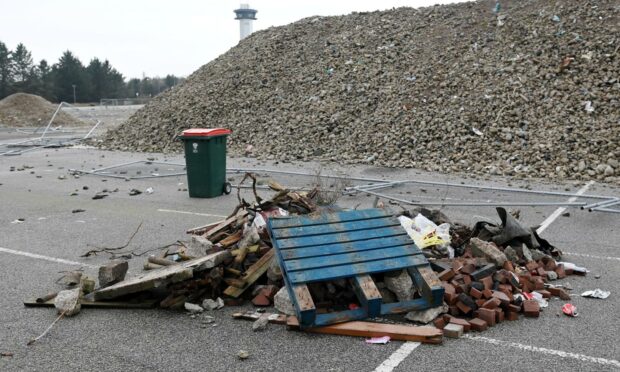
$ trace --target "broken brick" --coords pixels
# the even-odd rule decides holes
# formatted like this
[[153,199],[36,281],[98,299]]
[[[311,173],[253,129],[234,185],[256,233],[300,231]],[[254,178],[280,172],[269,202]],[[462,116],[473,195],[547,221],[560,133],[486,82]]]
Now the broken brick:
[[443,281],[448,281],[454,277],[455,276],[455,272],[451,269],[447,269],[438,274],[438,278]]
[[509,311],[506,315],[506,320],[513,321],[515,321],[519,319],[519,314],[516,312]]
[[480,278],[479,281],[483,284],[485,289],[492,289],[493,283],[492,277],[490,276],[485,276],[487,277]]
[[490,276],[496,271],[496,268],[494,264],[487,264],[481,268],[471,273],[472,278],[477,281],[482,281],[480,280],[488,276],[490,280]]
[[461,325],[463,328],[464,332],[468,332],[470,330],[471,326],[469,322],[467,320],[460,318],[452,317],[454,318],[451,318],[449,323]]
[[473,287],[470,290],[470,295],[475,298],[477,299],[481,299],[482,297],[482,292]]
[[494,310],[490,309],[489,309],[482,308],[478,309],[478,317],[486,322],[488,326],[494,326],[496,323],[496,314]]
[[543,297],[544,298],[549,298],[551,297],[551,293],[549,291],[545,290],[538,290],[537,292],[541,294]]
[[490,309],[494,309],[498,307],[501,303],[501,301],[497,298],[491,298],[482,305],[483,308]]
[[508,305],[510,304],[511,300],[504,292],[498,291],[493,291],[493,298],[496,298],[500,300],[502,304],[507,306]]
[[504,312],[501,308],[497,308],[495,309],[496,315],[496,323],[499,323],[503,321],[504,319]]
[[512,272],[514,272],[514,267],[511,261],[508,260],[504,262],[503,269]]
[[535,300],[525,300],[523,304],[523,308],[525,316],[530,317],[538,317],[540,312],[540,308],[538,302]]
[[492,292],[493,294],[492,290],[488,289],[485,289],[482,293],[484,298],[488,299],[492,298]]
[[479,318],[474,318],[469,321],[472,330],[480,332],[485,331],[488,327],[488,326],[487,322]]
[[558,265],[555,270],[558,276],[558,279],[562,279],[566,277],[566,273],[563,267],[563,265]]
[[525,265],[526,269],[530,272],[532,272],[538,269],[538,263],[534,261],[530,261]]
[[448,324],[444,327],[443,332],[443,334],[447,337],[454,338],[458,338],[462,336],[463,332],[464,331],[463,326],[456,324],[451,323],[453,324]]
[[457,301],[456,306],[463,314],[469,314],[472,310],[472,308],[466,305],[462,302],[461,301]]
[[271,305],[271,301],[265,295],[261,293],[260,293],[252,299],[252,304],[253,302],[254,306],[262,307],[266,307]]
[[446,323],[442,317],[437,317],[433,322],[436,328],[441,329],[442,329],[445,327]]
[[474,264],[468,263],[469,264],[465,264],[460,270],[461,273],[469,275],[476,271],[476,268]]

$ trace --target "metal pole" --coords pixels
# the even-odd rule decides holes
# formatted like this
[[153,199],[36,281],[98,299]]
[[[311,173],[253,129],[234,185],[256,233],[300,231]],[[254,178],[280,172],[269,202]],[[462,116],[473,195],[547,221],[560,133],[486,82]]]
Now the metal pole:
[[415,202],[385,195],[370,191],[362,190],[361,192],[406,204],[411,205],[429,205],[452,206],[580,206],[586,204],[582,202],[505,202],[507,203],[499,202],[492,202],[488,203],[474,202],[457,203],[435,202]]
[[99,126],[101,122],[99,119],[97,122],[92,128],[83,138],[83,139],[87,139],[98,126]]
[[74,84],[72,84],[73,90],[73,94],[74,104],[76,104],[76,85]]
[[600,207],[612,205],[617,203],[620,199],[616,198],[608,200],[606,200],[586,205],[581,208],[582,209],[587,209],[591,211],[592,209],[596,207]]
[[58,106],[47,125],[43,133],[40,138],[42,139],[46,134],[53,121],[57,115],[64,103],[65,102],[61,102]]

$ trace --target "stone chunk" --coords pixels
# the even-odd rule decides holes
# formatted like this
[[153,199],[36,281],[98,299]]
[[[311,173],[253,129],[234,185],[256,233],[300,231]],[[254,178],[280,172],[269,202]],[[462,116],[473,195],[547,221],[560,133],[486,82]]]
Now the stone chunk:
[[411,277],[406,270],[402,270],[398,275],[394,276],[385,275],[384,280],[387,288],[395,294],[399,301],[408,301],[413,299],[413,281]]
[[449,308],[446,304],[424,310],[416,311],[412,311],[406,314],[405,316],[406,320],[418,322],[426,324],[430,322],[441,314],[448,312]]
[[185,310],[193,314],[203,312],[204,310],[201,306],[192,303],[186,302],[184,305]]
[[448,323],[443,329],[443,333],[446,337],[455,338],[459,338],[463,335],[464,327],[461,325],[456,324],[452,323]]
[[471,238],[469,246],[471,248],[472,254],[476,257],[481,257],[485,258],[489,261],[494,263],[498,267],[502,267],[504,263],[507,259],[505,254],[492,242],[487,242],[477,238]]
[[60,314],[64,313],[66,317],[75,315],[79,313],[81,309],[81,289],[78,287],[73,289],[60,291],[56,296],[54,301],[54,305],[58,312]]
[[128,265],[127,261],[119,260],[114,260],[105,265],[100,267],[98,274],[99,284],[100,288],[104,288],[109,286],[120,282],[124,280],[126,274],[128,269]]
[[276,294],[274,297],[274,307],[280,312],[287,315],[291,315],[291,316],[296,314],[294,306],[291,301],[286,287],[282,287]]

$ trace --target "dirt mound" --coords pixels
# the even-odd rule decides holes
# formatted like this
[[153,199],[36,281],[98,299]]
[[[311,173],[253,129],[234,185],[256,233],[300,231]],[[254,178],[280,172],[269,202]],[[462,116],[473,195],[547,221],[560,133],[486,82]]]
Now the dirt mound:
[[[47,125],[52,116],[57,108],[57,105],[53,104],[41,97],[36,95],[23,93],[17,93],[0,100],[0,125],[12,127],[38,127]],[[53,121],[52,125],[56,126],[60,125],[73,126],[80,126],[86,124],[67,113],[61,110]]]
[[284,160],[314,159],[442,171],[513,176],[519,178],[537,177],[620,181],[620,63],[619,59],[620,9],[616,0],[585,1],[503,0],[498,13],[493,0],[416,9],[400,8],[382,12],[358,13],[336,17],[315,17],[254,33],[226,53],[193,73],[184,83],[160,95],[105,138],[104,148],[127,150],[175,152],[182,149],[172,138],[183,129],[194,127],[226,127],[233,130],[229,147],[233,153],[242,153],[250,143],[257,157]]

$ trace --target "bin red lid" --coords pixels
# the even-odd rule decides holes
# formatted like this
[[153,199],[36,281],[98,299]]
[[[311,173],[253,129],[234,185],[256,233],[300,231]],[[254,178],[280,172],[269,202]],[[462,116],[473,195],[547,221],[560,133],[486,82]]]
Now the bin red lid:
[[205,137],[210,136],[214,136],[227,135],[231,134],[231,130],[223,128],[191,128],[193,129],[184,130],[181,135],[185,137],[203,136]]

